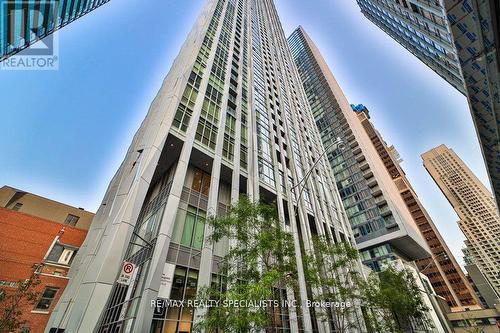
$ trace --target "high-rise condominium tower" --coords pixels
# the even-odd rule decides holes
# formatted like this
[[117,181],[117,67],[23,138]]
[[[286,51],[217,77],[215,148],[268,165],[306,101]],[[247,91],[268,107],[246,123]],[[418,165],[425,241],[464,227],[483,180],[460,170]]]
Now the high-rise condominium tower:
[[[384,264],[398,258],[410,261],[430,256],[429,250],[417,227],[398,190],[356,114],[352,109],[346,98],[316,46],[303,29],[299,26],[288,39],[291,51],[300,74],[305,91],[325,147],[328,151],[328,157],[334,172],[338,188],[364,263],[376,271],[381,270]],[[340,146],[332,145],[339,138],[345,143]]]
[[[298,27],[287,40],[297,67],[329,160],[335,176],[336,184],[340,194],[364,264],[376,271],[384,270],[389,264],[397,269],[406,269],[413,272],[414,276],[422,283],[420,287],[423,291],[420,296],[431,311],[425,319],[416,321],[412,324],[414,331],[429,332],[448,332],[445,318],[434,299],[432,288],[420,278],[413,261],[429,257],[431,253],[421,234],[396,185],[385,166],[384,162],[359,118],[351,107],[319,51],[302,27]],[[335,143],[341,141],[341,146]]]
[[420,271],[428,277],[435,292],[445,298],[452,311],[460,311],[480,308],[480,303],[467,279],[432,220],[420,201],[401,166],[399,154],[393,146],[388,146],[380,133],[376,129],[371,121],[368,109],[363,104],[352,108],[357,113],[358,118],[374,146],[397,187],[400,194],[431,251],[433,256],[416,261]]
[[[350,107],[315,46],[303,29],[299,28],[292,35],[289,40],[301,76],[325,146],[334,138],[341,137],[347,145],[341,149],[333,149],[330,153],[329,157],[342,198],[360,248],[365,248],[364,244],[370,239],[376,240],[363,253],[364,262],[376,270],[380,269],[380,263],[394,256],[394,252],[406,251],[407,244],[394,242],[400,237],[391,226],[397,218],[403,227],[418,228],[421,234],[413,237],[421,244],[423,235],[432,255],[418,261],[420,268],[428,267],[425,271],[429,278],[436,293],[445,298],[451,307],[457,308],[476,304],[473,292],[429,216],[421,204],[401,168],[392,148],[388,147],[380,134],[369,120],[368,110],[362,105]],[[404,219],[402,213],[393,214],[387,201],[391,194],[395,207],[404,211]],[[389,250],[380,252],[379,247]],[[448,259],[442,257],[447,253]]]
[[492,195],[452,149],[448,148],[443,144],[423,154],[422,157],[424,165],[427,170],[453,207],[459,218],[458,225],[465,235],[469,255],[473,258],[475,263],[493,286],[498,294],[500,290],[500,219]]
[[1,61],[21,51],[35,42],[48,36],[54,32],[104,4],[110,0],[48,0],[44,1],[24,0],[0,0],[0,61]]
[[468,97],[470,108],[498,206],[500,206],[500,128],[497,121],[500,117],[500,77],[499,73],[500,55],[497,50],[500,40],[499,18],[500,4],[496,1],[460,0],[357,0],[362,13],[370,20],[456,88]]
[[465,89],[459,62],[450,27],[448,23],[444,9],[440,8],[439,0],[432,1],[422,0],[411,1],[403,0],[390,1],[384,0],[356,0],[362,12],[366,17],[437,73],[461,92],[465,94]]
[[[183,300],[192,298],[200,287],[209,285],[218,272],[218,265],[228,246],[227,241],[213,246],[203,240],[208,231],[205,220],[208,215],[221,214],[244,193],[252,199],[276,203],[280,219],[294,236],[300,292],[288,296],[300,301],[309,298],[302,269],[301,252],[309,248],[312,235],[326,235],[330,240],[354,242],[328,162],[320,157],[323,147],[272,0],[209,0],[193,27],[141,126],[135,136],[124,161],[112,180],[83,248],[78,255],[72,280],[49,324],[49,328],[64,328],[68,332],[188,332],[192,329],[193,308],[172,308],[155,313],[149,303],[157,297]],[[311,309],[304,307],[300,310],[281,313],[282,330],[313,332],[313,327],[322,332],[332,331],[322,323],[316,323]],[[300,199],[298,187],[294,188],[312,168],[313,175],[301,183],[305,188]]]
[[482,304],[486,308],[495,308],[495,304],[500,304],[500,295],[496,293],[491,284],[478,267],[475,263],[475,259],[470,255],[469,249],[465,247],[466,248],[462,248],[464,255],[465,270],[468,272],[468,278]]

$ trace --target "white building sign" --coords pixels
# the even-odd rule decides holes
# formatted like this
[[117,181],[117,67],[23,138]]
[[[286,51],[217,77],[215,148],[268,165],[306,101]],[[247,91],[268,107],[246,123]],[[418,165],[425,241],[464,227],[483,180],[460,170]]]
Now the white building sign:
[[165,299],[169,299],[172,285],[175,268],[174,264],[165,263],[162,274],[160,288],[159,287],[158,297],[161,298]]

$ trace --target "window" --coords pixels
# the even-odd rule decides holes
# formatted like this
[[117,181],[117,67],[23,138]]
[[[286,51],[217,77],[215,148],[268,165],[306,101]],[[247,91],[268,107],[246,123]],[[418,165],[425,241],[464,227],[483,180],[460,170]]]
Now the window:
[[183,231],[182,233],[181,244],[187,246],[197,249],[201,249],[203,244],[204,231],[205,225],[205,213],[200,210],[197,211],[195,207],[189,206],[184,223]]
[[79,216],[71,215],[73,214],[68,214],[67,218],[66,216],[65,224],[72,225],[70,226],[75,226],[78,221],[80,217]]
[[[186,306],[176,307],[174,307],[157,309],[156,307],[154,316],[155,320],[153,324],[157,327],[163,326],[163,332],[191,332],[192,321],[193,321],[194,308]],[[170,300],[188,300],[196,298],[198,278],[198,271],[179,266],[177,266],[174,274],[170,296]]]
[[210,181],[210,175],[198,169],[196,169],[194,173],[194,176],[192,184],[192,189],[205,195],[209,195]]
[[34,310],[41,311],[49,311],[50,306],[54,299],[59,289],[59,288],[50,287],[46,287],[41,297],[38,301],[34,309]]
[[64,249],[58,261],[58,263],[66,265],[69,265],[70,262],[73,257],[74,251],[69,249]]
[[48,261],[59,264],[68,266],[71,264],[72,260],[73,259],[76,252],[75,248],[58,243],[56,243],[52,248],[49,254],[46,259]]
[[21,210],[20,209],[23,205],[23,204],[19,202],[17,203],[13,206],[12,210],[17,211]]

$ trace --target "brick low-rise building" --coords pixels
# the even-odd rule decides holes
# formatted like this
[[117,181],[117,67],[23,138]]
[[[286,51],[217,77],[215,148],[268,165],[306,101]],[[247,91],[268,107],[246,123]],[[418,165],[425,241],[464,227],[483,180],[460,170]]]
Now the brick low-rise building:
[[0,188],[0,207],[8,208],[12,210],[17,211],[42,218],[52,221],[76,227],[80,229],[88,230],[92,221],[94,214],[82,208],[78,208],[28,192],[8,186],[4,186]]
[[[71,223],[58,220],[56,214],[52,220],[14,210],[10,208],[0,207],[0,287],[8,296],[16,292],[20,281],[24,281],[34,274],[39,277],[40,283],[32,289],[39,293],[38,298],[33,304],[24,299],[21,303],[22,319],[27,321],[21,328],[29,328],[30,333],[43,332],[52,311],[57,303],[69,280],[69,270],[75,256],[86,236],[87,230],[81,227],[75,226]],[[32,196],[39,200],[47,200],[47,207],[60,205],[57,210],[58,215],[69,215],[61,211],[65,209],[69,212],[79,212],[78,208],[69,206],[47,199],[30,194],[24,198]],[[94,214],[81,210],[82,216],[87,217]],[[0,315],[2,312],[5,302],[0,304]],[[30,206],[29,200],[25,200],[25,205]],[[0,194],[4,193],[5,187],[0,190]]]

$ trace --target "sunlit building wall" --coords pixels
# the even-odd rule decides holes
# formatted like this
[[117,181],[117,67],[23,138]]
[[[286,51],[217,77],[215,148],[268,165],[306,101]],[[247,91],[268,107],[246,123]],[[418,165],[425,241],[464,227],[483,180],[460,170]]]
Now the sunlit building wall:
[[[151,308],[151,301],[158,297],[179,300],[192,299],[200,288],[218,282],[219,264],[229,245],[227,240],[214,244],[204,241],[209,231],[206,220],[209,216],[225,214],[230,206],[242,195],[276,205],[285,229],[293,233],[298,269],[299,290],[295,293],[283,291],[280,297],[289,300],[307,300],[312,296],[305,283],[301,253],[311,248],[312,236],[324,236],[334,243],[344,241],[355,244],[328,161],[321,158],[323,146],[286,41],[274,4],[271,0],[209,0],[185,42],[140,128],[137,132],[122,164],[110,184],[81,252],[69,286],[50,320],[47,330],[61,328],[69,332],[188,332],[192,329],[196,308]],[[275,308],[276,314],[280,319],[277,329],[283,332],[332,332],[331,323],[318,320],[314,308],[302,307],[299,309]],[[117,283],[124,262],[132,263],[135,267],[132,279]],[[356,321],[353,332],[365,330],[360,318],[348,318]],[[310,170],[313,176],[305,178]]]
[[492,285],[498,295],[500,288],[500,244],[499,240],[500,230],[500,217],[497,211],[493,196],[453,150],[443,145],[430,150],[422,155],[424,166],[452,206],[459,218],[458,224],[466,238],[466,246],[468,250],[468,254]]

